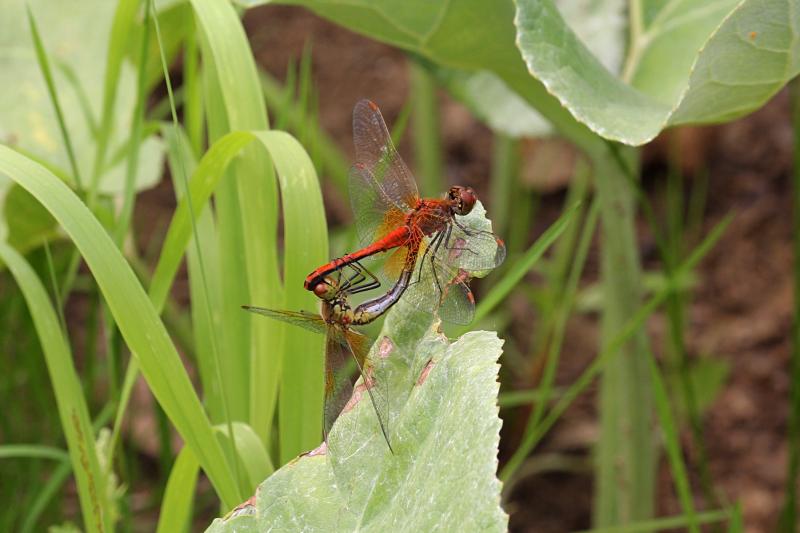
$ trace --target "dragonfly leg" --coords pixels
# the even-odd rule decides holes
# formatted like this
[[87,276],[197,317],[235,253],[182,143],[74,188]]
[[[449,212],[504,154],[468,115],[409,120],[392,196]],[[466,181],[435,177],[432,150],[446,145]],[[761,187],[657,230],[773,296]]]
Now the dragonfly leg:
[[415,283],[420,283],[425,262],[425,261],[431,249],[434,245],[437,240],[440,239],[443,232],[439,232],[432,240],[429,246],[426,246],[426,248],[421,259],[418,263],[420,265],[418,270],[417,279]]
[[439,291],[440,299],[444,293],[441,284],[439,280],[438,273],[436,269],[434,264],[434,260],[443,242],[445,243],[445,247],[449,241],[452,230],[452,225],[448,225],[446,230],[441,233],[441,237],[437,238],[433,252],[430,259],[431,263],[431,266],[436,284]]
[[353,269],[358,271],[360,275],[360,282],[352,284],[352,288],[349,289],[349,294],[354,294],[367,291],[378,288],[381,284],[377,277],[368,269],[359,262],[357,261],[350,265]]
[[[503,246],[503,244],[492,231],[471,229],[458,222],[457,220],[453,220],[454,224],[460,229],[469,237],[473,237],[477,235],[484,235],[490,237],[496,241],[499,246]],[[451,248],[451,250],[466,251],[477,256],[480,254],[476,251],[471,249],[467,246],[462,245],[458,247]]]
[[[366,278],[361,271],[361,270],[352,264],[347,264],[339,270],[340,282],[338,286],[341,292],[351,292],[351,287],[358,287]],[[350,275],[344,283],[341,283],[341,277],[342,277],[344,268],[348,268],[354,272]]]

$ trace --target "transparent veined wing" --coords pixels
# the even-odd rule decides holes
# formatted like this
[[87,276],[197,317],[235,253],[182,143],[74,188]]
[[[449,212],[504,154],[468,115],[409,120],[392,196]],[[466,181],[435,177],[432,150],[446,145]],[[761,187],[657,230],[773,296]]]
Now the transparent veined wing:
[[474,296],[469,286],[470,277],[467,271],[458,269],[442,262],[432,253],[420,253],[415,266],[410,285],[402,297],[408,302],[423,311],[438,315],[443,321],[455,324],[468,324],[472,321],[475,311],[475,301]]
[[362,245],[366,246],[376,241],[398,226],[402,225],[408,208],[397,204],[374,178],[370,169],[363,163],[356,163],[350,170],[350,197],[357,234]]
[[248,311],[288,323],[317,333],[326,334],[327,330],[327,326],[323,319],[318,314],[303,311],[293,312],[295,311],[276,310],[246,305],[241,307]]
[[459,269],[474,273],[490,270],[502,264],[506,255],[506,248],[504,242],[491,231],[487,229],[474,228],[462,223],[456,219],[445,232],[442,242],[435,250],[435,254],[439,262],[449,265],[457,270]]
[[[341,426],[340,433],[356,435],[355,430],[348,427],[357,421],[349,417],[341,417],[342,413],[348,411],[358,402],[368,397],[377,420],[381,432],[391,451],[388,425],[389,421],[388,388],[385,376],[380,369],[381,365],[368,359],[369,347],[369,338],[349,328],[332,327],[326,345],[326,384],[325,407],[325,433],[326,441],[334,422],[338,420],[337,427]],[[352,383],[352,377],[356,370],[362,379],[355,392]]]
[[[415,207],[419,198],[418,190],[412,175],[392,143],[391,137],[377,105],[368,100],[361,100],[355,105],[353,113],[353,137],[355,148],[356,164],[360,164],[370,171],[374,186],[380,187],[385,195],[398,209],[403,210]],[[353,193],[351,181],[351,195]]]

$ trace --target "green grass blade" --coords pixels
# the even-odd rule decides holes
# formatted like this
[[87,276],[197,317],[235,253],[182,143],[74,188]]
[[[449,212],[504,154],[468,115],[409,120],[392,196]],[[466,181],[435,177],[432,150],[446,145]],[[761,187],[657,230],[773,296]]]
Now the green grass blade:
[[37,459],[41,458],[46,459],[50,459],[58,461],[69,461],[69,453],[61,449],[45,445],[29,444],[20,444],[10,445],[0,445],[0,459],[22,458]]
[[[247,473],[248,478],[246,483],[245,494],[252,494],[256,487],[273,472],[274,468],[268,454],[259,437],[251,427],[244,423],[238,422],[232,425],[236,444],[236,460],[241,464],[240,469]],[[228,437],[227,426],[218,425],[215,428],[224,447],[232,454],[232,440]]]
[[136,12],[140,4],[139,0],[119,0],[114,16],[110,33],[106,69],[104,78],[102,110],[99,119],[96,149],[89,190],[88,201],[89,205],[93,207],[99,183],[106,161],[107,152],[114,124],[114,110],[117,94],[117,89],[123,63],[128,51],[128,40],[134,31]]
[[73,147],[72,141],[66,126],[62,110],[56,90],[48,57],[32,12],[29,5],[25,5],[29,24],[34,43],[38,63],[46,84],[48,93],[55,112],[58,124],[70,164],[74,181],[78,189],[83,189],[83,184]]
[[[40,489],[32,503],[25,510],[24,520],[20,528],[20,533],[29,533],[33,531],[37,531],[36,526],[48,504],[58,492],[66,481],[72,470],[72,463],[67,459],[59,464],[45,482],[41,484]],[[113,411],[109,403],[100,413],[96,418],[92,426],[95,433],[102,427],[107,424]]]
[[694,506],[691,488],[683,458],[679,433],[671,408],[667,390],[659,368],[652,353],[648,353],[647,356],[651,372],[656,411],[660,422],[660,426],[664,435],[667,455],[680,502],[687,519],[688,530],[693,533],[699,533],[699,524]]
[[127,159],[122,208],[118,217],[114,234],[117,245],[121,247],[130,225],[135,203],[135,182],[139,158],[139,149],[141,143],[145,108],[148,92],[146,87],[149,34],[150,26],[149,22],[151,2],[145,1],[145,10],[143,30],[141,38],[137,79],[137,95],[133,113]]
[[150,388],[187,444],[191,446],[225,505],[233,505],[241,499],[220,447],[213,437],[211,426],[173,344],[155,310],[132,271],[104,229],[73,192],[47,170],[6,147],[0,146],[0,171],[18,183],[41,202],[72,239],[86,261],[96,280],[127,344],[138,359]]
[[[238,333],[249,333],[240,349],[232,353],[250,353],[249,414],[248,421],[266,444],[271,427],[275,408],[282,355],[273,349],[278,328],[269,321],[250,322],[240,310],[241,300],[248,298],[269,307],[280,303],[280,278],[278,274],[278,248],[277,244],[278,208],[277,184],[273,177],[273,168],[263,151],[251,146],[241,156],[232,170],[237,176],[230,189],[222,188],[217,196],[220,237],[223,246],[236,245],[234,250],[221,249],[224,304],[223,311]],[[215,124],[210,124],[211,139],[234,130],[265,130],[268,126],[266,111],[255,64],[244,30],[235,10],[229,3],[210,0],[191,0],[197,25],[202,35],[202,56],[208,91],[206,103],[210,120],[214,117]],[[241,340],[235,338],[227,345],[239,348]]]
[[697,524],[707,524],[726,521],[732,519],[734,511],[730,509],[726,510],[719,510],[700,513],[693,517],[683,515],[679,516],[659,518],[655,519],[610,527],[596,528],[579,532],[582,533],[638,533],[655,532],[672,529],[683,528],[694,522]]
[[569,273],[568,278],[561,293],[561,304],[552,311],[555,316],[552,323],[552,334],[547,350],[547,359],[546,364],[539,387],[545,400],[537,403],[526,427],[526,433],[539,426],[554,384],[567,322],[575,300],[581,273],[583,269],[591,242],[597,226],[598,204],[595,198],[591,204],[584,225],[579,244],[574,256],[572,268]]
[[[526,436],[511,458],[501,470],[500,479],[504,481],[509,480],[535,446],[569,406],[588,386],[608,362],[617,356],[619,350],[644,324],[647,318],[663,303],[674,288],[669,284],[655,294],[643,305],[635,313],[617,333],[590,365],[564,393],[539,426]],[[713,229],[676,271],[678,279],[690,272],[718,241],[731,221],[731,217],[726,217]]]
[[[194,213],[200,213],[212,194],[222,183],[227,165],[252,141],[256,140],[269,152],[277,170],[284,215],[284,296],[275,304],[264,304],[260,301],[240,302],[258,305],[273,305],[288,309],[314,309],[317,303],[311,293],[303,289],[304,276],[327,259],[328,244],[321,194],[312,163],[298,142],[285,132],[232,132],[215,142],[198,164],[189,184],[190,196]],[[281,455],[283,462],[318,443],[322,400],[322,345],[319,336],[294,333],[288,337],[283,351],[275,350],[276,346],[281,346],[282,324],[274,323],[271,329],[277,333],[268,337],[268,345],[273,353],[286,353],[281,395],[282,405],[287,411],[281,413],[282,424],[288,424],[287,432],[281,442],[286,446],[286,453]],[[157,307],[164,301],[191,236],[190,210],[185,198],[178,205],[166,237],[151,286],[150,294]],[[260,387],[277,386],[274,376],[272,381],[258,383]]]
[[199,469],[197,460],[189,447],[184,447],[180,452],[171,469],[164,496],[161,502],[161,508],[156,533],[170,533],[190,530],[192,510]]
[[[63,431],[67,441],[70,457],[74,470],[86,531],[112,531],[111,516],[105,496],[105,485],[98,458],[88,407],[82,393],[82,387],[72,361],[71,353],[46,291],[34,271],[21,255],[4,243],[0,243],[0,257],[14,276],[27,302],[46,360],[57,404]],[[5,147],[0,147],[0,155],[4,150],[23,160],[25,159]],[[54,181],[69,192],[65,185],[53,177]],[[2,159],[0,166],[1,171],[7,161]]]
[[[196,227],[192,237],[199,241],[190,245],[186,251],[192,307],[192,319],[198,368],[204,392],[204,399],[213,422],[218,423],[223,420],[223,394],[243,380],[236,374],[241,362],[224,356],[219,361],[223,380],[219,384],[215,375],[214,346],[223,346],[222,338],[218,338],[222,327],[220,317],[212,312],[210,318],[205,309],[220,309],[222,304],[218,249],[216,238],[216,230],[210,206],[205,206],[197,216]],[[166,142],[169,165],[177,200],[183,199],[185,192],[184,180],[180,177],[184,168],[187,173],[194,174],[197,164],[189,148],[188,139],[181,129],[165,128],[162,135]],[[233,403],[240,396],[228,394],[228,400]],[[234,406],[233,411],[245,410],[243,406]]]

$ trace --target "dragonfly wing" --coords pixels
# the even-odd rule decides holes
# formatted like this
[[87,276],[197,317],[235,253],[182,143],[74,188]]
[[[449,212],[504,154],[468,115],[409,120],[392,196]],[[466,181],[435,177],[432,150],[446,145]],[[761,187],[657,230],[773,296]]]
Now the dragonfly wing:
[[367,337],[350,330],[346,337],[362,378],[362,385],[366,388],[382,434],[389,448],[393,452],[389,436],[389,404],[388,373],[384,368],[382,359],[368,358],[370,344]]
[[341,330],[331,327],[326,338],[325,361],[324,427],[324,437],[326,441],[333,424],[350,398],[353,390],[348,362],[351,361],[350,355],[351,349]]
[[473,320],[475,309],[475,302],[473,294],[468,285],[470,279],[467,272],[440,262],[435,255],[420,253],[411,282],[403,297],[408,302],[423,311],[436,314],[444,321],[455,324],[468,324]]
[[[333,424],[348,407],[354,402],[368,396],[375,412],[380,429],[387,443],[389,443],[388,430],[388,398],[386,381],[378,366],[368,359],[368,355],[370,343],[367,337],[351,329],[344,330],[332,327],[326,346],[325,428],[326,441]],[[351,377],[356,368],[363,379],[354,395]],[[358,420],[353,417],[344,417],[337,424],[354,424]],[[356,430],[344,427],[340,434],[348,436],[357,434]]]
[[350,170],[350,194],[351,204],[355,219],[355,223],[360,242],[365,246],[379,239],[393,229],[403,224],[407,207],[401,208],[386,192],[373,175],[371,170],[363,163],[357,163]]
[[403,210],[415,207],[419,198],[417,187],[412,175],[393,145],[390,135],[377,105],[368,100],[361,100],[355,105],[353,113],[353,133],[356,159],[356,163],[362,165],[371,171],[376,185],[380,187],[388,199],[395,204],[397,208]]
[[254,313],[259,314],[297,326],[317,333],[326,334],[328,326],[318,314],[302,311],[297,312],[271,309],[245,305],[241,308]]
[[462,224],[456,220],[447,231],[441,244],[436,251],[436,255],[438,262],[449,265],[458,270],[459,269],[474,273],[490,270],[502,264],[506,255],[506,247],[502,240],[489,230],[483,229],[474,229]]

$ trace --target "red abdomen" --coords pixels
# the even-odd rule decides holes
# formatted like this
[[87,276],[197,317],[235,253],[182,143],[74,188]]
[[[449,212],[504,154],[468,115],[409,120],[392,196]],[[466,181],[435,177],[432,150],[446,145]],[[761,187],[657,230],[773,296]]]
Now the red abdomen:
[[410,228],[406,224],[393,230],[382,238],[368,246],[354,252],[333,260],[326,264],[318,268],[306,277],[303,287],[307,290],[313,291],[316,286],[323,281],[325,277],[347,265],[355,262],[361,259],[398,247],[403,246],[408,242],[410,234]]

